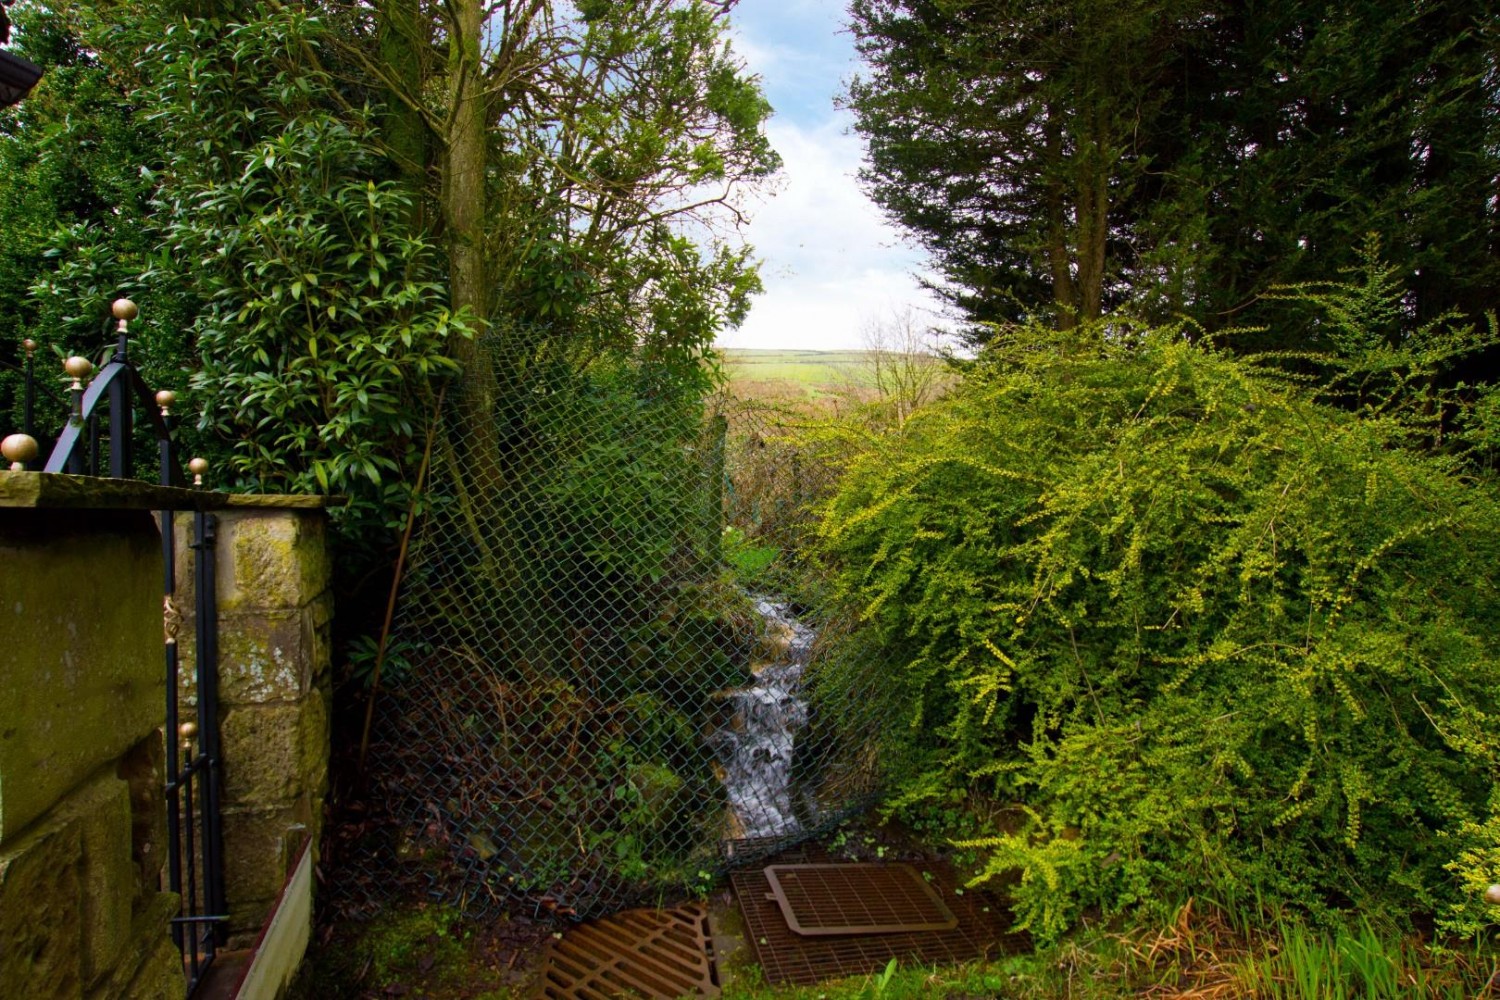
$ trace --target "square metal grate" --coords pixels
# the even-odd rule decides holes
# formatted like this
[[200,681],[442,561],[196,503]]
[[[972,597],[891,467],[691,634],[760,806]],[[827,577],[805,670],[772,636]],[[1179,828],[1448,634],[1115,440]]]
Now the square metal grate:
[[853,863],[773,865],[763,869],[773,896],[791,930],[803,936],[819,936],[953,930],[959,921],[919,872],[908,864]]
[[614,1000],[625,996],[646,1000],[673,1000],[683,996],[716,997],[720,995],[717,972],[711,953],[706,908],[696,904],[669,910],[634,909],[572,928],[548,946],[538,996],[544,1000]]
[[1009,931],[1013,918],[1008,908],[986,892],[963,889],[956,872],[947,863],[922,861],[910,863],[920,873],[931,874],[933,890],[958,919],[952,930],[863,935],[806,936],[795,933],[783,918],[763,870],[740,871],[730,877],[745,920],[746,932],[766,981],[773,985],[794,984],[812,986],[829,979],[877,973],[893,958],[903,962],[951,964],[1030,951],[1030,936]]

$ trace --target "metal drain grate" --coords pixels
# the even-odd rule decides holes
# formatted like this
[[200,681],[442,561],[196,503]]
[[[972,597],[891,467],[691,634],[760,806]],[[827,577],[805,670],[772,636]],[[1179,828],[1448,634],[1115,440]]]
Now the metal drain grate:
[[910,862],[918,872],[930,875],[932,888],[957,919],[957,926],[949,930],[870,935],[804,936],[791,931],[770,891],[770,884],[762,870],[742,871],[730,877],[745,920],[746,932],[768,984],[816,985],[828,979],[877,973],[890,961],[950,964],[1028,951],[1032,946],[1028,935],[1009,932],[1013,919],[1008,909],[987,893],[960,889],[958,877],[950,865],[938,862]]
[[720,990],[709,941],[706,908],[695,904],[669,910],[630,910],[571,929],[549,945],[543,966],[539,996],[548,1000],[613,1000],[635,996],[644,1000],[670,1000],[685,996],[719,997]]
[[918,871],[906,864],[855,863],[851,864],[805,864],[768,866],[763,870],[772,894],[791,930],[805,936],[872,934],[951,930],[959,921]]

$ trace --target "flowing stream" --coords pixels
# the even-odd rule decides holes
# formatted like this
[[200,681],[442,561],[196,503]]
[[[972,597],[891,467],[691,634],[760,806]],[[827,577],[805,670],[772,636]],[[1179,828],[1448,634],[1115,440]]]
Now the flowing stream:
[[800,827],[792,805],[791,781],[795,734],[807,722],[807,704],[800,696],[801,683],[816,633],[791,615],[788,605],[756,597],[757,612],[764,618],[767,636],[764,658],[752,665],[753,685],[729,693],[735,712],[730,726],[715,735],[714,741],[724,773],[724,782],[735,824],[734,840],[777,837],[797,832]]

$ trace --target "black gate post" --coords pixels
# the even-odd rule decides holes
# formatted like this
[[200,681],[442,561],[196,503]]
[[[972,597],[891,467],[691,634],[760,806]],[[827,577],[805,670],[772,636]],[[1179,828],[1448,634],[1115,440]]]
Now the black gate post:
[[220,809],[222,766],[218,711],[218,656],[216,574],[217,517],[199,510],[195,514],[196,586],[195,635],[197,646],[197,701],[199,753],[203,763],[202,798],[201,808],[204,864],[204,900],[207,913],[223,918],[211,925],[215,942],[222,945],[227,937],[222,818]]

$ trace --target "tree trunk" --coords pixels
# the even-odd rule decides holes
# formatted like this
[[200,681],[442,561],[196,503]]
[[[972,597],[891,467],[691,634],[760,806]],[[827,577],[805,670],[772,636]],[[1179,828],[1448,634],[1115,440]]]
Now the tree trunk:
[[1077,194],[1078,206],[1078,233],[1077,240],[1079,321],[1086,322],[1097,320],[1101,314],[1109,227],[1108,183],[1109,179],[1108,155],[1096,141],[1082,158]]
[[[486,210],[487,139],[482,61],[483,6],[481,0],[450,0],[448,24],[449,115],[443,163],[441,197],[449,255],[450,300],[454,311],[467,311],[475,321],[480,339],[488,332],[489,298],[484,237]],[[491,351],[482,341],[454,340],[454,357],[464,368],[456,404],[455,438],[463,443],[468,470],[481,494],[497,489],[500,484],[498,444],[494,415],[497,388]]]
[[382,127],[384,142],[412,198],[412,216],[417,232],[427,231],[425,190],[431,159],[430,133],[416,102],[420,100],[426,83],[425,63],[431,46],[430,22],[424,16],[418,0],[381,0],[378,10],[377,39],[380,58],[390,75]]
[[1064,162],[1061,127],[1049,107],[1044,130],[1047,178],[1045,184],[1047,235],[1047,247],[1053,287],[1053,300],[1058,311],[1056,321],[1059,330],[1069,330],[1076,324],[1077,308],[1067,234],[1066,206],[1063,182],[1061,178]]

